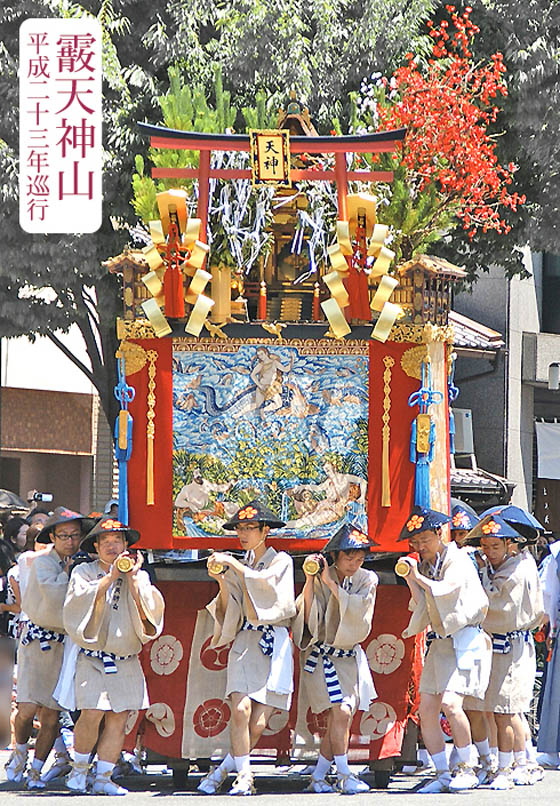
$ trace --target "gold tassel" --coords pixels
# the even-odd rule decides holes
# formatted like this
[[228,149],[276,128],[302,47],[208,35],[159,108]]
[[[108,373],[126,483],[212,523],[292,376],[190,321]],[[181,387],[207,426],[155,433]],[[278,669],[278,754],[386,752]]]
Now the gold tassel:
[[154,488],[154,452],[155,430],[155,411],[156,397],[155,393],[156,385],[155,381],[156,375],[156,365],[158,354],[155,350],[147,350],[148,364],[148,389],[147,402],[148,406],[147,413],[147,455],[146,478],[146,501],[147,505],[154,505],[155,501]]
[[383,424],[382,435],[382,507],[391,507],[389,454],[390,430],[391,385],[392,369],[395,363],[394,359],[389,356],[385,356],[383,360],[385,367],[383,376],[384,386],[383,412],[382,419]]

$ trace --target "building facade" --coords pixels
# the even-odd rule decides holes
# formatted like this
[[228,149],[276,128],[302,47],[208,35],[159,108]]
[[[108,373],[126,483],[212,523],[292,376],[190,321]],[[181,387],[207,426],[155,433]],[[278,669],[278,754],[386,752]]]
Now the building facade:
[[479,465],[515,483],[513,502],[523,507],[534,508],[536,492],[536,461],[535,420],[560,421],[560,392],[548,388],[550,366],[560,362],[560,258],[546,254],[532,254],[526,251],[525,262],[528,276],[508,279],[501,268],[493,267],[476,282],[471,293],[456,294],[453,309],[501,333],[506,346],[485,360],[464,358],[458,362],[456,380],[461,392],[455,406],[472,410],[475,451]]

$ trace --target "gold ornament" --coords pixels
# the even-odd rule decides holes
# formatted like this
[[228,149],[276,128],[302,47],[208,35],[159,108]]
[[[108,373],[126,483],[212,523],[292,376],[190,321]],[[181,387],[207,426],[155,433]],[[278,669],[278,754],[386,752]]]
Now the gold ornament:
[[158,358],[158,354],[156,350],[147,350],[148,365],[147,426],[147,459],[146,476],[147,480],[146,493],[146,501],[147,505],[154,505],[155,501],[154,494],[154,452],[155,430],[155,410],[156,398],[155,393],[156,385],[155,381],[156,375],[156,363]]
[[383,360],[385,368],[383,376],[384,384],[384,390],[383,411],[382,420],[383,424],[382,433],[382,507],[390,507],[391,503],[390,484],[389,449],[390,437],[390,426],[391,388],[392,368],[396,361],[390,356],[385,356]]
[[278,322],[270,323],[262,322],[261,326],[264,330],[272,335],[276,336],[278,343],[282,343],[283,341],[282,331],[286,326],[286,324]]
[[419,413],[416,418],[417,427],[416,444],[416,449],[418,453],[428,453],[430,449],[430,439],[431,421],[432,423],[431,415],[427,413]]
[[411,565],[406,559],[402,558],[397,561],[394,570],[395,574],[401,577],[407,577],[411,570]]
[[116,564],[118,570],[123,573],[128,573],[134,568],[135,562],[134,558],[129,555],[123,555],[117,559]]
[[126,377],[142,370],[146,363],[147,359],[146,350],[139,345],[128,341],[122,341],[114,356],[118,359],[125,358],[125,371]]
[[422,364],[426,359],[428,355],[427,345],[422,345],[417,347],[412,347],[405,351],[401,357],[401,366],[404,372],[410,377],[420,380],[422,379]]
[[324,561],[313,556],[309,556],[305,558],[302,566],[305,573],[309,575],[315,575],[319,573],[323,569],[324,565]]

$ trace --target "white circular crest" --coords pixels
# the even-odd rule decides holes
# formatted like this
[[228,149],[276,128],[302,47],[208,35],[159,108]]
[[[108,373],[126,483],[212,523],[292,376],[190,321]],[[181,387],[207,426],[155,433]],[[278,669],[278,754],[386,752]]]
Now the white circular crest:
[[396,721],[396,713],[393,707],[388,703],[376,701],[371,706],[368,712],[363,714],[360,724],[360,734],[369,736],[373,739],[379,739],[386,735],[392,728]]
[[136,723],[138,716],[139,712],[140,711],[136,710],[129,711],[125,726],[125,734],[127,735],[131,733]]
[[174,636],[168,634],[161,636],[153,642],[150,653],[150,658],[151,666],[154,672],[159,675],[170,675],[178,668],[179,664],[183,657],[183,647],[180,641]]
[[175,718],[172,709],[168,704],[160,702],[161,703],[155,703],[148,708],[146,712],[146,719],[154,724],[159,735],[165,738],[169,738],[175,731]]
[[405,646],[403,640],[392,634],[381,634],[372,640],[366,648],[366,653],[370,668],[375,672],[381,674],[391,674],[401,665],[405,652]]

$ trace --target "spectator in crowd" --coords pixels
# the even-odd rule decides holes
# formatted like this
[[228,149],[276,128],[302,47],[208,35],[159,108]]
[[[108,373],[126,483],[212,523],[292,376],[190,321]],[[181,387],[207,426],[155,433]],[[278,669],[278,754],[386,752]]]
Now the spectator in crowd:
[[19,516],[16,516],[9,519],[6,524],[4,530],[4,540],[11,544],[16,559],[24,549],[26,542],[26,534],[30,524],[23,518]]

